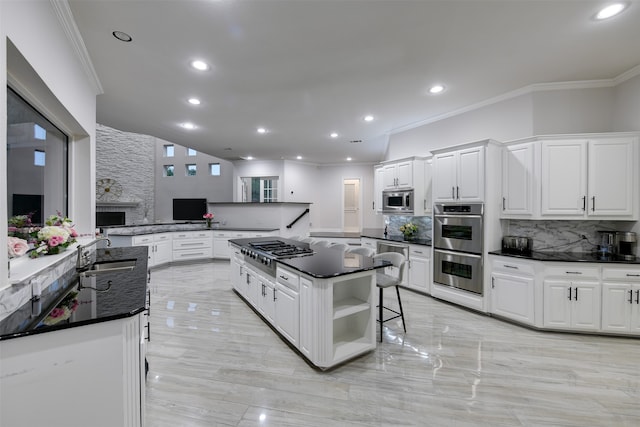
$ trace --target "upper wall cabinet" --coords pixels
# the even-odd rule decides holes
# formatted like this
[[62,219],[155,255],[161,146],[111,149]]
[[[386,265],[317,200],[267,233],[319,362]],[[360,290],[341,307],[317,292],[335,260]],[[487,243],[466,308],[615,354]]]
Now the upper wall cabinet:
[[485,164],[485,146],[476,146],[468,148],[438,153],[433,156],[433,202],[484,202]]
[[374,200],[372,208],[377,213],[382,213],[383,198],[383,194],[384,168],[381,166],[376,166],[374,169],[374,195],[373,200]]
[[542,141],[541,146],[541,201],[540,210],[542,217],[635,219],[637,215],[635,195],[638,190],[638,177],[634,170],[637,165],[638,137],[616,138],[603,138]]
[[384,189],[409,188],[414,188],[413,171],[413,161],[403,161],[386,164],[382,167],[383,171],[383,183]]

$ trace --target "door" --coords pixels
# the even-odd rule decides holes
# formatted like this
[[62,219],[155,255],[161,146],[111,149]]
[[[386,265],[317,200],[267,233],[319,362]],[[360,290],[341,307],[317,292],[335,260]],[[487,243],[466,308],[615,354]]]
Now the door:
[[359,232],[361,228],[360,227],[360,179],[345,179],[343,186],[343,232]]
[[397,177],[396,182],[398,187],[405,188],[413,188],[413,161],[408,161],[406,162],[401,162],[397,164]]

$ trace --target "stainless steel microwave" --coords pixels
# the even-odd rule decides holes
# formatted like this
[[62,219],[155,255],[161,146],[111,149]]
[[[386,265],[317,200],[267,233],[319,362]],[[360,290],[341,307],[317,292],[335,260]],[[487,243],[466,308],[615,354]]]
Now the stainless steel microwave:
[[414,189],[410,189],[406,190],[383,190],[383,207],[382,212],[385,213],[401,214],[414,212]]

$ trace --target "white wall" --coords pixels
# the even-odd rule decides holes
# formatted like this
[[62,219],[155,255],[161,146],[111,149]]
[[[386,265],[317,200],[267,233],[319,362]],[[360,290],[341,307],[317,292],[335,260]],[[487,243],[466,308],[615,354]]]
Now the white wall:
[[639,75],[620,84],[614,88],[614,95],[612,121],[612,127],[614,131],[640,131],[640,75]]
[[[81,233],[92,233],[95,226],[95,116],[95,97],[98,91],[94,82],[89,79],[72,45],[64,32],[51,2],[45,1],[0,1],[0,64],[8,73],[0,73],[0,87],[6,87],[9,80],[18,87],[18,92],[43,113],[55,124],[71,136],[69,170],[69,216],[75,221],[77,230]],[[0,247],[6,247],[7,207],[6,179],[0,187],[0,198],[2,205],[0,212]],[[6,120],[2,119],[0,127],[0,173],[6,174]],[[0,280],[4,281],[7,276],[7,251],[0,251]],[[6,118],[6,90],[0,90],[0,117]]]

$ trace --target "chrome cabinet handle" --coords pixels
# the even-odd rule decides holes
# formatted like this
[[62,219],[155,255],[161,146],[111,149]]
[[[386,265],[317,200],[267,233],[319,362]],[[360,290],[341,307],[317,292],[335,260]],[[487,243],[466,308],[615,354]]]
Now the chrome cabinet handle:
[[459,199],[459,186],[456,186],[456,199]]
[[595,196],[593,196],[592,199],[592,212],[596,211],[595,210]]
[[627,273],[626,276],[629,277],[640,277],[640,274],[633,274]]
[[570,287],[567,289],[569,290],[568,299],[571,300],[572,298],[572,288]]
[[277,300],[276,295],[276,290],[274,287],[273,292],[273,301],[276,301]]
[[629,297],[628,301],[631,305],[633,302],[633,290],[629,290]]
[[514,269],[518,270],[520,268],[516,266],[512,266],[510,265],[504,264],[503,266],[506,268]]
[[506,208],[506,199],[504,196],[502,199],[502,204],[503,212]]
[[585,211],[586,209],[586,196],[583,196],[582,201],[583,201],[583,205],[582,210]]
[[574,300],[577,301],[578,299],[578,287],[576,287],[575,290]]
[[575,271],[567,271],[564,273],[568,274],[572,274],[581,275],[582,273],[583,272]]
[[640,290],[636,290],[636,304],[640,304]]
[[288,277],[284,276],[285,275],[280,275],[279,277],[287,281],[288,281]]

